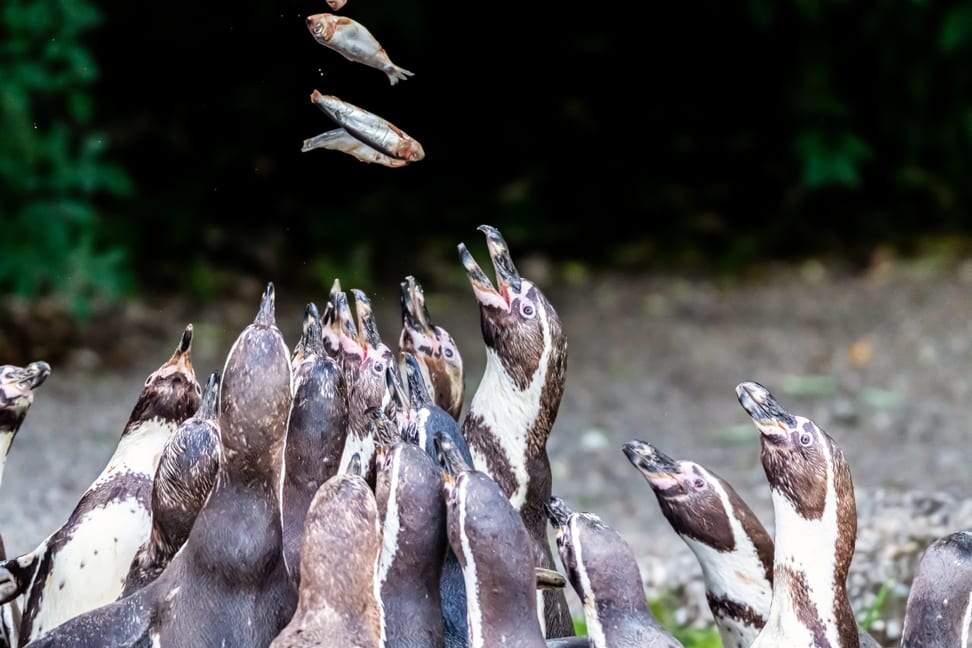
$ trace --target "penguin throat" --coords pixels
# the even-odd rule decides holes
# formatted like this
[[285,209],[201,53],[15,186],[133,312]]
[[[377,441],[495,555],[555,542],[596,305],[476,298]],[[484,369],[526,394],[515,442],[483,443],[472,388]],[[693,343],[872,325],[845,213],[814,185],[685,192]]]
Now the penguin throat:
[[490,436],[496,441],[495,450],[502,453],[512,473],[511,480],[505,480],[494,474],[483,448],[478,445],[475,438],[467,438],[476,469],[484,471],[500,483],[513,483],[514,489],[507,493],[515,509],[520,510],[525,502],[530,475],[527,469],[527,461],[532,455],[544,450],[548,430],[535,430],[535,425],[541,412],[543,394],[549,371],[550,357],[553,348],[549,328],[544,326],[544,347],[537,370],[527,387],[521,390],[504,368],[502,360],[494,349],[487,347],[485,372],[471,404],[468,418],[478,417]]

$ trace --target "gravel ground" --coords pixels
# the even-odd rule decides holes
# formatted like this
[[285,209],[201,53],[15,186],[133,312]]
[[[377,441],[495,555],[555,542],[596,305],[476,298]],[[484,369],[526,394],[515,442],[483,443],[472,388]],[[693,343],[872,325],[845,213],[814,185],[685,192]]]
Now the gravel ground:
[[[884,262],[863,274],[847,275],[816,264],[769,270],[761,278],[727,284],[676,277],[589,276],[563,281],[544,262],[524,260],[519,269],[543,287],[564,321],[569,343],[567,388],[548,448],[554,472],[554,492],[576,508],[596,512],[629,541],[640,561],[649,597],[673,593],[680,623],[710,624],[697,563],[663,518],[651,490],[619,450],[625,439],[648,440],[673,457],[697,460],[730,481],[771,531],[772,507],[759,459],[758,434],[735,398],[734,385],[749,378],[763,383],[792,411],[812,418],[838,440],[850,463],[857,493],[860,534],[850,580],[854,608],[862,617],[883,587],[888,593],[873,634],[891,646],[897,641],[907,590],[918,554],[935,537],[972,525],[972,479],[965,468],[972,361],[972,263]],[[253,318],[262,286],[255,283],[239,288],[251,301],[234,299],[195,309],[170,298],[130,305],[119,314],[115,346],[125,348],[132,362],[109,368],[104,351],[81,347],[53,369],[13,446],[0,497],[0,523],[10,556],[28,551],[62,522],[110,456],[146,376],[168,357],[188,320],[197,327],[193,351],[199,381],[221,365],[234,337]],[[433,318],[453,333],[467,363],[467,403],[482,373],[484,360],[475,304],[469,288],[438,292],[426,287]],[[278,321],[291,344],[296,341],[304,303],[325,295],[288,295],[286,286],[278,286]],[[385,340],[394,343],[400,330],[397,284],[371,294]],[[570,592],[571,603],[580,615],[578,599]]]

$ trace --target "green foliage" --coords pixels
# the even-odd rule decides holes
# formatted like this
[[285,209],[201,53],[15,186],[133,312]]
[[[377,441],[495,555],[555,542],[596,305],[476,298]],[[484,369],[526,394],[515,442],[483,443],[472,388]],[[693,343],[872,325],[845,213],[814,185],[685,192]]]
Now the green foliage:
[[0,133],[0,221],[4,230],[0,242],[0,291],[28,297],[47,295],[59,299],[75,316],[87,316],[93,300],[119,295],[127,285],[125,255],[121,249],[106,249],[95,199],[100,195],[126,195],[132,188],[123,170],[104,161],[105,137],[90,130],[93,110],[90,87],[99,74],[97,66],[82,42],[82,35],[100,23],[101,15],[87,0],[7,0],[0,11]]
[[874,623],[879,619],[887,601],[888,597],[892,590],[892,584],[890,581],[884,583],[875,597],[875,599],[871,606],[865,611],[863,616],[859,623],[863,630],[870,632]]

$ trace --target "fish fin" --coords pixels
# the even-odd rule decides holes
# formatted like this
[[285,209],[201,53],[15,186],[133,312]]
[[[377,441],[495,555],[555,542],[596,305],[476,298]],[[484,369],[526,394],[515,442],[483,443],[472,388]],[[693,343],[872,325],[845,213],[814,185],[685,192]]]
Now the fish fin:
[[414,73],[398,66],[393,65],[385,70],[391,85],[395,85],[400,80],[405,80],[409,77],[414,76]]

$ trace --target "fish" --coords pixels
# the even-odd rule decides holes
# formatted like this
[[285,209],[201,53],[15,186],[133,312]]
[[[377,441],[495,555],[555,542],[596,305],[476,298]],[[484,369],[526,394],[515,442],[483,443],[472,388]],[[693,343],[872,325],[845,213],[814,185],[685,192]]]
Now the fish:
[[424,159],[425,153],[421,144],[399,128],[381,117],[331,95],[325,95],[315,89],[310,96],[311,102],[316,105],[334,121],[352,135],[372,148],[393,158],[414,162]]
[[308,29],[317,42],[339,53],[352,62],[357,62],[385,72],[392,86],[415,74],[392,63],[387,53],[367,28],[360,23],[349,18],[328,13],[309,15],[306,20]]
[[328,6],[334,11],[338,11],[345,6],[347,0],[327,0]]
[[301,151],[305,152],[319,148],[340,151],[348,154],[365,163],[375,163],[391,168],[395,168],[407,165],[410,161],[391,157],[375,149],[352,135],[345,128],[337,128],[320,134],[314,137],[304,140]]

